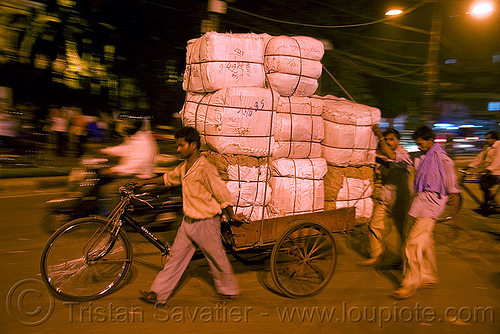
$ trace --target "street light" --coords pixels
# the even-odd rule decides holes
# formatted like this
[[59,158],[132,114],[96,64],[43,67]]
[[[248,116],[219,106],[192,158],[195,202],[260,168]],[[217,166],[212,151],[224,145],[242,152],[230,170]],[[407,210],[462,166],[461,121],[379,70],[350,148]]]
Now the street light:
[[493,12],[493,5],[491,2],[487,2],[481,1],[482,2],[477,2],[472,5],[471,10],[466,14],[470,14],[479,18],[482,18],[487,16]]
[[[442,13],[441,2],[438,1],[432,4],[434,5],[428,52],[428,56],[426,66],[426,75],[427,77],[425,85],[426,86],[423,98],[423,108],[422,113],[423,118],[431,118],[433,113],[433,109],[438,83],[438,77],[439,71],[438,66],[440,45],[441,41],[442,17]],[[474,16],[478,18],[483,18],[492,13],[494,7],[492,1],[478,1],[473,4],[470,11],[466,13]],[[397,8],[399,9],[390,9],[384,14],[387,16],[396,16],[404,14],[404,10]]]

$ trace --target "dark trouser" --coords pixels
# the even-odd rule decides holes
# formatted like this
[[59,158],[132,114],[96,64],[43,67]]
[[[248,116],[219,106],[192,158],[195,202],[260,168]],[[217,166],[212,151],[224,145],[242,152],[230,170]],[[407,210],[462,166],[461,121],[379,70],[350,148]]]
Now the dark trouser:
[[490,191],[489,189],[493,187],[494,185],[499,184],[500,184],[500,176],[490,174],[486,174],[482,176],[481,177],[479,181],[482,192],[483,190],[484,196],[484,206],[488,205],[489,202],[494,200],[493,196]]

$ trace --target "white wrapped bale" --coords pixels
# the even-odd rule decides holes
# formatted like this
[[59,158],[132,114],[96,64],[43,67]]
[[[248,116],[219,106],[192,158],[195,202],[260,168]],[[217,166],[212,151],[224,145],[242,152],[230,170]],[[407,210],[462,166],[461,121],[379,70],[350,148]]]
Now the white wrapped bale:
[[379,123],[381,114],[379,109],[360,104],[341,98],[337,98],[333,96],[325,96],[323,99],[325,103],[325,107],[323,115],[324,123],[324,138],[322,142],[322,156],[326,159],[329,164],[336,166],[355,166],[366,165],[375,163],[375,152],[378,141],[372,130],[372,125]]
[[261,87],[265,87],[265,74],[263,65],[264,43],[262,36],[251,33],[241,34],[206,32],[202,37],[188,41],[187,47],[186,68],[183,84],[183,89],[187,91],[200,92],[212,92],[225,87],[242,86]]
[[286,36],[276,36],[268,39],[265,47],[264,64],[268,80],[272,88],[278,92],[281,96],[310,96],[315,92],[318,86],[317,79],[321,76],[322,68],[321,60],[324,54],[324,46],[322,42],[311,37],[301,36],[290,37]]
[[250,220],[258,220],[269,217],[267,206],[271,198],[271,189],[268,184],[270,170],[266,163],[268,158],[259,158],[248,156],[225,154],[209,151],[201,152],[217,169],[223,180],[225,180],[228,188],[232,196],[233,208],[236,213],[243,213],[246,218]]
[[268,208],[269,207],[264,207],[256,205],[250,205],[246,206],[237,206],[233,207],[233,209],[236,214],[241,213],[249,220],[252,221],[258,221],[264,219],[270,218],[270,214]]
[[324,194],[323,177],[327,171],[327,165],[325,160],[321,158],[311,159],[286,159],[281,159],[273,160],[272,165],[272,176],[270,182],[272,190],[270,208],[274,215],[282,216],[287,215],[323,211],[324,205]]
[[369,198],[362,198],[353,200],[335,201],[325,201],[325,210],[331,210],[348,207],[356,207],[355,218],[358,219],[364,219],[364,221],[368,221],[372,217],[373,211],[374,206],[372,198],[368,197]]
[[325,210],[347,207],[356,207],[356,218],[371,218],[373,211],[373,202],[371,198],[373,191],[373,181],[374,173],[373,168],[368,166],[356,167],[336,167],[328,165],[328,170],[324,177],[325,197]]
[[277,109],[276,120],[275,143],[272,154],[273,158],[316,158],[321,157],[321,144],[324,134],[323,120],[321,116],[323,110],[324,104],[321,99],[305,97],[286,97],[280,96]]
[[212,93],[200,94],[187,92],[186,99],[181,115],[184,125],[193,126],[200,132],[202,143],[208,145],[212,149],[220,153],[246,155],[257,157],[261,157],[270,155],[274,140],[274,132],[275,112],[278,100],[278,95],[269,89],[250,87],[227,87]]
[[230,165],[228,169],[229,181],[226,182],[226,185],[233,198],[233,204],[236,206],[245,206],[256,205],[261,206],[266,205],[269,203],[271,195],[271,189],[267,184],[267,173],[268,169],[266,165],[257,167],[249,167],[238,165]]

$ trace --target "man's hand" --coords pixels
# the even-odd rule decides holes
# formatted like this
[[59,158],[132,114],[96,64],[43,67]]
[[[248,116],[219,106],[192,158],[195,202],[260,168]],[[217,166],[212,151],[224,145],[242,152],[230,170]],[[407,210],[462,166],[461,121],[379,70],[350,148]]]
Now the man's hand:
[[379,140],[383,138],[383,134],[378,124],[374,124],[372,127],[372,129],[374,133],[379,139]]
[[248,223],[248,221],[245,216],[241,213],[235,214],[232,206],[228,206],[223,209],[223,213],[227,216],[228,219],[239,224]]

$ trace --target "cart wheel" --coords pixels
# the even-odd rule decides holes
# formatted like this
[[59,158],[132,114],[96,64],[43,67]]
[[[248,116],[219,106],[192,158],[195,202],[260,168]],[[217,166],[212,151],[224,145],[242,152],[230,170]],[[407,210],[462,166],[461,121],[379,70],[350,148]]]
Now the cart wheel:
[[337,256],[335,243],[332,234],[325,228],[317,223],[309,221],[303,221],[290,229],[281,236],[277,241],[272,251],[270,265],[271,273],[273,280],[282,293],[290,297],[301,297],[314,295],[324,288],[331,278],[333,274],[336,264]]

